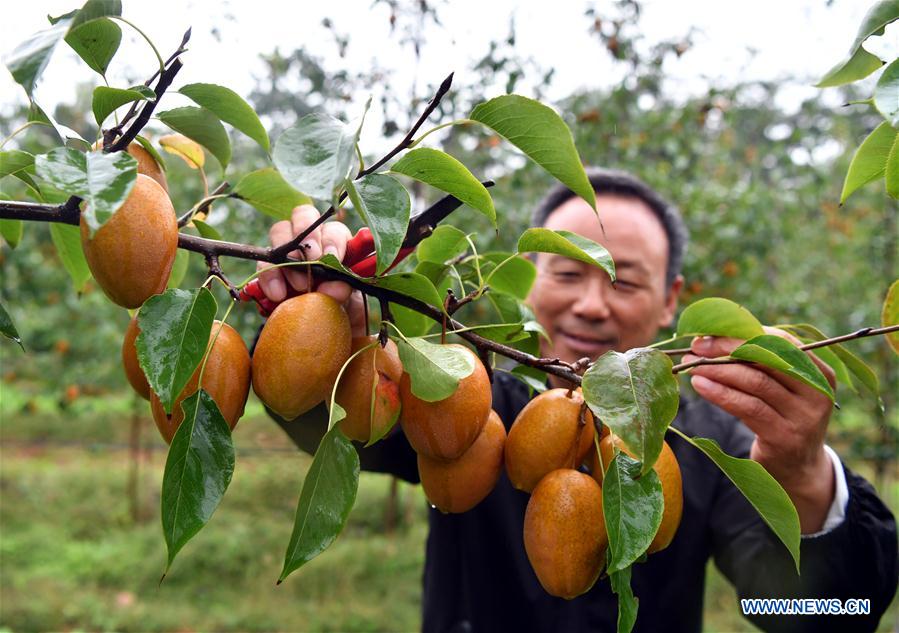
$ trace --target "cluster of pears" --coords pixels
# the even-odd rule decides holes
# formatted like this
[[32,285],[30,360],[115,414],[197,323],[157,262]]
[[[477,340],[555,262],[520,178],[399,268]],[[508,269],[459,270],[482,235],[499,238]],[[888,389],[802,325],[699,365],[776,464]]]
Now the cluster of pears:
[[[510,429],[505,454],[506,471],[513,486],[531,494],[524,519],[524,545],[529,560],[541,585],[550,595],[571,599],[589,590],[598,578],[604,566],[608,541],[602,506],[602,483],[604,473],[597,458],[600,453],[607,469],[617,450],[630,454],[620,440],[604,426],[599,442],[595,444],[595,428],[592,415],[585,405],[581,390],[551,389],[532,399],[521,411]],[[680,469],[670,448],[666,442],[654,467],[662,483],[664,506],[662,522],[647,552],[654,553],[667,547],[673,538],[681,518],[683,502]]]

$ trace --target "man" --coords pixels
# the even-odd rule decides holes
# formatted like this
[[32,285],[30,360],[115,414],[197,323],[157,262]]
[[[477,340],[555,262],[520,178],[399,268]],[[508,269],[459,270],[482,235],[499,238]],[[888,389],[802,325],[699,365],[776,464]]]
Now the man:
[[[694,368],[691,383],[701,399],[683,399],[674,425],[689,435],[713,438],[728,454],[757,460],[781,483],[799,512],[802,533],[800,577],[788,553],[743,497],[710,460],[671,432],[667,438],[683,474],[684,514],[672,545],[633,567],[632,587],[640,602],[636,631],[700,631],[705,569],[710,556],[736,587],[740,597],[870,599],[870,615],[751,617],[767,631],[873,631],[897,588],[896,522],[869,484],[846,468],[823,442],[832,404],[817,391],[783,375],[753,366],[732,364]],[[553,339],[543,343],[542,355],[569,361],[647,345],[674,317],[683,280],[679,273],[687,234],[677,211],[639,180],[621,172],[590,170],[605,231],[588,204],[561,186],[551,191],[534,215],[533,225],[575,232],[604,245],[615,259],[618,279],[614,289],[603,270],[550,253],[537,256],[537,277],[529,299],[537,318]],[[607,579],[600,580],[588,593],[568,602],[545,594],[530,567],[522,543],[523,518],[529,495],[513,489],[504,474],[492,494],[473,510],[458,516],[431,511],[424,580],[423,630],[430,631],[614,631],[618,608]],[[361,453],[363,467],[418,481],[415,454],[399,432]],[[528,399],[526,387],[499,372],[494,385],[494,407],[508,428]],[[343,225],[328,222],[309,240],[311,258],[328,251],[342,258],[349,232]],[[282,300],[288,283],[302,291],[307,277],[294,271],[264,273],[262,287],[271,300]],[[315,220],[315,209],[300,207],[291,222],[276,223],[270,234],[273,245],[283,244]],[[699,338],[685,359],[725,355],[740,342],[717,338]],[[284,428],[302,448],[313,449],[323,429],[284,423]],[[357,328],[361,326],[359,306],[343,283],[318,286],[347,304]],[[819,363],[832,383],[832,372]]]

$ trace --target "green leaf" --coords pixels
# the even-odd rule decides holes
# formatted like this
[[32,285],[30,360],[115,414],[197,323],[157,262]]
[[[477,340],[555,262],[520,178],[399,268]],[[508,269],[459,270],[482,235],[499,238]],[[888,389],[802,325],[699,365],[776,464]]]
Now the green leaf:
[[61,261],[72,280],[76,292],[80,293],[84,291],[86,283],[91,277],[91,273],[83,251],[79,227],[57,223],[50,223],[50,229],[51,237]]
[[273,161],[287,182],[297,189],[314,198],[322,200],[332,200],[344,186],[355,165],[355,145],[358,139],[358,132],[335,118],[320,114],[311,114],[303,117],[292,127],[286,130],[276,142],[272,155]]
[[[899,278],[891,284],[887,293],[882,307],[881,316],[882,327],[887,327],[899,324]],[[899,331],[886,334],[887,342],[898,355],[899,353]]]
[[416,273],[397,273],[369,279],[368,284],[402,293],[429,304],[443,311],[444,307],[442,298],[434,285],[428,278]]
[[419,312],[410,309],[400,305],[392,304],[391,309],[395,324],[402,334],[408,337],[418,337],[427,334],[434,325],[434,321]]
[[897,136],[897,131],[891,127],[888,122],[883,122],[863,141],[854,154],[845,178],[839,204],[844,203],[848,197],[858,189],[884,175],[887,161],[891,150]]
[[860,46],[869,37],[873,35],[882,35],[884,27],[899,18],[899,0],[882,0],[870,8],[864,17],[852,46],[852,50]]
[[390,170],[408,176],[452,195],[487,216],[496,229],[496,212],[493,201],[487,189],[460,161],[446,153],[435,149],[422,147],[408,151]]
[[3,305],[0,303],[0,334],[18,343],[24,352],[25,350],[18,332],[10,316]]
[[15,249],[23,237],[24,229],[24,222],[20,220],[0,219],[0,234],[10,247],[10,248]]
[[756,510],[764,521],[787,548],[794,560],[797,572],[799,571],[800,546],[800,536],[801,532],[798,514],[788,495],[770,473],[759,463],[750,459],[739,459],[726,454],[714,440],[696,437],[691,438],[681,434],[682,437],[705,453],[734,484]]
[[516,365],[510,373],[523,382],[534,392],[541,393],[548,389],[547,382],[547,375],[539,370],[525,365]]
[[298,191],[289,185],[275,168],[268,167],[249,173],[238,182],[233,193],[263,213],[278,220],[287,220],[291,218],[292,210],[297,206],[311,203],[311,199],[306,195]]
[[87,149],[92,145],[80,136],[77,132],[66,126],[59,124],[56,120],[41,109],[36,103],[32,102],[29,109],[28,122],[34,122],[51,127],[64,144],[71,140],[77,141],[84,144]]
[[[167,166],[164,159],[157,149],[152,144],[148,139],[138,134],[135,139],[154,159],[160,166],[163,171],[167,171]],[[155,99],[155,92],[153,97]]]
[[230,161],[231,157],[231,146],[226,130],[217,116],[208,109],[191,106],[186,106],[158,113],[158,118],[170,128],[184,135],[200,144],[216,157],[224,171]]
[[[876,374],[858,357],[840,344],[835,344],[828,347],[843,363],[853,377],[874,395],[879,395],[879,380]],[[805,336],[814,341],[819,341],[830,338],[820,330],[811,324],[793,324],[777,326],[799,336]]]
[[152,90],[144,86],[136,86],[129,89],[112,88],[104,86],[99,86],[94,89],[92,101],[92,110],[97,123],[100,127],[108,116],[118,108],[125,104],[137,101],[155,100],[156,95]]
[[619,571],[609,574],[610,582],[612,591],[618,596],[618,608],[617,633],[630,633],[636,621],[639,599],[634,596],[631,586],[631,567],[627,567]]
[[39,176],[67,194],[80,197],[85,204],[82,209],[82,216],[87,224],[90,237],[119,209],[130,194],[137,177],[137,161],[126,152],[107,153],[99,152],[84,153],[68,148],[56,148],[47,154],[36,156],[35,161],[36,170]]
[[297,508],[293,530],[285,557],[284,565],[278,581],[279,584],[291,573],[320,554],[333,542],[342,530],[355,501],[358,487],[360,467],[358,454],[350,441],[340,432],[339,428],[334,428],[323,437],[304,481]]
[[162,525],[168,550],[167,573],[175,557],[182,547],[205,526],[218,506],[231,481],[235,465],[235,455],[230,428],[209,393],[201,389],[180,403],[185,417],[174,437],[167,457],[162,484],[162,504],[161,513]]
[[219,231],[209,224],[201,220],[195,218],[191,221],[202,237],[209,239],[221,241],[223,239]]
[[653,468],[643,475],[640,471],[640,462],[619,451],[607,468],[603,478],[602,491],[603,510],[609,541],[609,563],[608,572],[620,571],[628,567],[647,550],[661,524],[664,501],[660,479]]
[[884,62],[878,57],[870,53],[862,47],[858,47],[847,59],[840,62],[830,69],[814,87],[820,88],[833,87],[857,81],[866,77],[880,68]]
[[346,181],[347,191],[354,207],[371,231],[377,256],[376,274],[381,275],[392,264],[400,250],[408,228],[411,205],[409,194],[399,181],[390,176],[376,173],[364,177],[355,183]]
[[65,38],[67,43],[89,67],[102,76],[105,76],[109,64],[118,50],[122,37],[121,28],[107,17],[90,21],[77,26],[73,24]]
[[175,257],[167,284],[167,288],[176,288],[182,283],[187,271],[189,260],[189,252],[182,249],[178,249]]
[[665,431],[677,413],[679,401],[679,390],[676,378],[671,371],[672,363],[670,357],[661,351],[647,348],[635,348],[623,353],[611,350],[595,361],[583,376],[582,386],[585,400],[593,413],[619,437],[627,448],[642,462],[641,474],[645,474],[651,470],[662,449]]
[[153,391],[157,394],[167,414],[171,412],[174,401],[184,388],[205,354],[209,341],[209,336],[217,308],[212,292],[205,288],[190,290],[167,289],[164,293],[150,297],[142,306],[138,314],[139,334],[135,342],[139,364],[143,370]]
[[511,295],[523,301],[527,299],[531,288],[536,277],[536,268],[532,262],[520,256],[512,256],[512,253],[492,252],[481,256],[487,263],[481,266],[482,272],[485,276],[485,284],[489,286],[491,290]]
[[16,82],[24,88],[29,98],[33,98],[33,92],[37,82],[45,69],[54,50],[59,42],[66,35],[71,19],[63,19],[47,29],[37,32],[22,42],[3,60]]
[[570,130],[558,114],[547,106],[537,101],[517,95],[503,95],[476,106],[468,117],[489,127],[521,150],[532,160],[585,200],[591,207],[596,208],[594,191],[585,173]]
[[885,181],[887,194],[893,198],[899,200],[899,134],[897,134],[889,153],[885,167]]
[[195,83],[183,86],[179,91],[201,106],[214,113],[219,119],[230,124],[258,143],[267,153],[270,149],[270,143],[266,131],[253,108],[233,90],[219,85],[206,83]]
[[399,354],[404,370],[410,377],[412,393],[418,398],[430,402],[446,399],[456,391],[460,380],[470,375],[475,369],[474,358],[470,353],[458,347],[453,346],[433,344],[422,338],[398,339]]
[[614,263],[610,254],[604,247],[580,235],[567,231],[561,230],[555,231],[544,228],[529,228],[519,238],[517,249],[519,253],[532,252],[541,252],[557,254],[592,265],[597,266],[606,271],[612,280],[616,280]]
[[122,12],[122,4],[120,0],[88,0],[75,14],[70,28],[73,30],[91,21],[106,17],[121,16]]
[[0,151],[0,178],[8,176],[12,176],[19,179],[40,195],[40,189],[31,177],[35,173],[34,162],[34,156],[30,153],[18,150]]
[[693,303],[686,308],[678,319],[677,336],[714,336],[731,337],[739,339],[748,339],[764,334],[764,330],[760,322],[745,308],[729,300],[723,298],[713,297],[700,300]]
[[465,233],[451,225],[439,225],[434,230],[432,234],[420,242],[416,250],[416,256],[420,262],[430,262],[438,264],[442,264],[453,259],[466,251],[470,247]]
[[874,93],[874,105],[887,121],[895,128],[899,128],[899,57],[885,68],[878,80],[876,86]]
[[[857,393],[856,389],[851,376],[845,364],[833,351],[827,347],[822,347],[814,350],[814,354],[834,371],[836,381],[845,385]],[[807,339],[803,339],[803,343],[812,342]]]
[[732,351],[730,357],[757,363],[778,370],[794,378],[823,393],[833,400],[834,396],[832,388],[821,371],[808,355],[791,342],[778,336],[763,334],[748,340]]

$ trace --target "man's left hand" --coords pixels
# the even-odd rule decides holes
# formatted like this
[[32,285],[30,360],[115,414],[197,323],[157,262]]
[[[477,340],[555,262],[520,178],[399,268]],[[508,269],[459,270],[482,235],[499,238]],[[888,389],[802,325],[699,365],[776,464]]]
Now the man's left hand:
[[[692,386],[700,396],[743,421],[757,435],[750,452],[750,458],[761,463],[784,488],[791,498],[799,514],[802,533],[814,533],[821,529],[835,494],[834,466],[824,447],[824,439],[833,404],[827,396],[815,389],[778,371],[757,365],[731,364],[698,366],[690,370]],[[712,358],[727,355],[743,342],[737,339],[717,337],[698,337],[692,341],[691,353],[684,356],[683,361],[687,362],[702,357]],[[809,353],[831,385],[835,387],[835,377],[831,368]],[[783,330],[766,327],[766,333],[783,337],[799,345],[799,341]]]

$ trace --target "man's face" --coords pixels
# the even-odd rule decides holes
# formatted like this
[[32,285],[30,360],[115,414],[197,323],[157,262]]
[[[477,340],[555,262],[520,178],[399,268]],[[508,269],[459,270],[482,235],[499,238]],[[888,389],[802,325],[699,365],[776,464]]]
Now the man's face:
[[662,225],[645,203],[636,198],[602,194],[597,196],[597,204],[605,231],[604,235],[593,209],[579,197],[571,198],[551,212],[545,224],[546,229],[571,231],[601,244],[610,252],[616,265],[617,283],[614,289],[608,275],[602,269],[557,255],[542,253],[537,258],[537,277],[528,300],[540,323],[551,337],[552,342],[542,341],[541,352],[544,357],[555,357],[570,363],[584,357],[596,358],[613,349],[620,351],[647,345],[653,341],[659,328],[668,326],[674,315],[682,279],[678,278],[668,287],[665,282],[669,242]]

